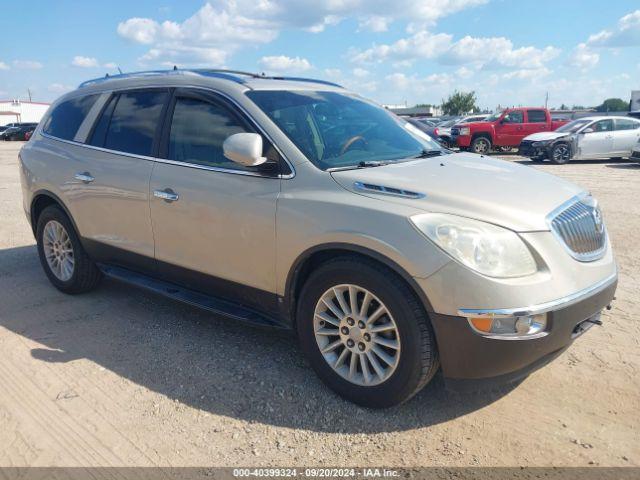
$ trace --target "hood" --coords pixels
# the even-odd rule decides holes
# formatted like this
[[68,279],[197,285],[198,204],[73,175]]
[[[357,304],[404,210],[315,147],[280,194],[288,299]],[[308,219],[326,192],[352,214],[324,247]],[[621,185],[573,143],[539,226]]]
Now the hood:
[[538,141],[553,140],[562,137],[570,135],[570,133],[566,132],[540,132],[527,136],[522,140],[534,141]]
[[448,213],[477,219],[505,227],[520,232],[549,230],[545,217],[552,211],[567,200],[583,191],[580,187],[554,176],[529,167],[510,162],[468,153],[460,153],[376,167],[332,172],[333,179],[346,189],[358,194],[410,206],[429,212]]

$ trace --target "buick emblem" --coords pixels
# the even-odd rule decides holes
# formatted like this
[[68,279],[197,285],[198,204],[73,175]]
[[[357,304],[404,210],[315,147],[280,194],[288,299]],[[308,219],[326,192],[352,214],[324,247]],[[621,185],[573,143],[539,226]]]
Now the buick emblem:
[[594,221],[595,228],[597,233],[602,233],[603,231],[604,226],[601,212],[599,208],[594,208],[591,213]]

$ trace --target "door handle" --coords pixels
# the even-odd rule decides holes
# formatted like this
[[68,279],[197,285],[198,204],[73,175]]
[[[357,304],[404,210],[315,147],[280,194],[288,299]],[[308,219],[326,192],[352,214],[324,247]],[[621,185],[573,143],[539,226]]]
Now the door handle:
[[153,194],[154,194],[155,197],[165,200],[167,202],[173,202],[178,200],[179,199],[179,195],[169,188],[168,188],[164,190],[154,190]]
[[74,176],[75,179],[81,181],[85,183],[90,183],[94,181],[96,179],[88,172],[84,172],[80,173],[76,173]]

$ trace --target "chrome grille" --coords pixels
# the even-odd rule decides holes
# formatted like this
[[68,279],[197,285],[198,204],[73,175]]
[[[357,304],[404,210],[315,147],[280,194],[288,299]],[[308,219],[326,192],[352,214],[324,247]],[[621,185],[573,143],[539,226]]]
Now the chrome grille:
[[570,254],[579,261],[590,261],[598,259],[603,255],[606,248],[606,231],[603,221],[601,211],[592,197],[588,196],[576,200],[552,214],[550,221],[550,225],[554,233],[567,248]]

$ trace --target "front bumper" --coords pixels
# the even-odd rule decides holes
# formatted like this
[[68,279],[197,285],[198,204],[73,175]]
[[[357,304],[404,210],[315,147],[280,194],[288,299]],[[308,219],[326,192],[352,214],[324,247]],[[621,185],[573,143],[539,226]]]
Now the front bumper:
[[522,156],[531,158],[547,156],[548,154],[548,150],[547,146],[535,147],[530,143],[524,143],[524,142],[519,145],[518,154]]
[[549,362],[565,350],[580,333],[575,331],[577,326],[598,313],[612,302],[617,285],[617,274],[590,288],[559,300],[537,306],[520,309],[509,309],[510,312],[548,313],[548,326],[546,335],[535,338],[508,339],[482,336],[472,330],[466,317],[443,315],[434,313],[430,314],[437,340],[443,372],[447,386],[455,390],[474,390],[517,381]]

